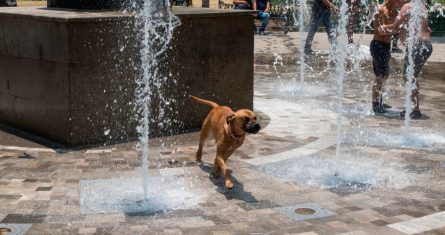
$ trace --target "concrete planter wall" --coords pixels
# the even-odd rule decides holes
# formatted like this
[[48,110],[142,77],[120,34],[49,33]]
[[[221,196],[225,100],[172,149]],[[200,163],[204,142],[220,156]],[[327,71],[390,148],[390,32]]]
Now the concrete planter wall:
[[[116,12],[93,12],[28,8],[16,8],[12,9],[0,9],[0,21],[3,25],[0,29],[0,121],[42,136],[69,146],[74,146],[132,140],[136,138],[137,113],[134,109],[134,93],[136,85],[135,80],[141,75],[139,53],[141,46],[137,31],[132,27],[134,19],[127,14]],[[171,120],[170,125],[162,127],[156,124],[161,120],[154,119],[151,123],[152,136],[180,133],[198,129],[210,108],[189,102],[186,97],[191,94],[211,99],[234,108],[253,108],[253,33],[251,29],[253,18],[250,12],[179,8],[174,11],[181,18],[182,24],[175,32],[171,48],[161,63],[163,76],[169,76],[164,87],[165,97],[172,102],[166,109],[165,119]],[[157,105],[153,105],[152,116],[157,117]]]
[[134,2],[137,4],[141,5],[143,1],[144,0],[88,0],[48,0],[47,3],[48,7],[59,8],[82,9],[121,9],[129,6]]

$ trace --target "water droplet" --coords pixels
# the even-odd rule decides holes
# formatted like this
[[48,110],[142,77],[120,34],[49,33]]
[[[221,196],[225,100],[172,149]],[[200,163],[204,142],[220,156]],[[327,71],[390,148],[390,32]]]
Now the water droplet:
[[104,134],[107,135],[110,133],[110,129],[108,129],[104,131]]

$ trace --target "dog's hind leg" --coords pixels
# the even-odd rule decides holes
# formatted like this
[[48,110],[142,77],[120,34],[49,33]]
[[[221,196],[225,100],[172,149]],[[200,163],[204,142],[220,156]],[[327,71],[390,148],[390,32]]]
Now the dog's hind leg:
[[202,155],[202,151],[206,140],[211,130],[210,119],[208,116],[204,121],[202,127],[200,135],[200,139],[199,146],[198,150],[196,154],[196,161],[201,161]]

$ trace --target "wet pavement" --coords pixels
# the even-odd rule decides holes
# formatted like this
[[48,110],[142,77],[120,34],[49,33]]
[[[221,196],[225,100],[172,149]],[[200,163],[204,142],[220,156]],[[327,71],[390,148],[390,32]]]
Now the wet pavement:
[[[258,134],[247,136],[244,145],[231,156],[228,163],[234,182],[234,190],[225,189],[223,179],[212,179],[210,173],[215,154],[215,144],[210,139],[204,149],[203,163],[196,163],[194,159],[199,137],[198,132],[151,140],[149,171],[149,201],[138,200],[142,194],[140,148],[137,142],[83,149],[64,149],[35,139],[31,136],[3,127],[0,133],[0,227],[16,229],[17,233],[38,234],[358,234],[445,234],[445,90],[444,77],[428,77],[426,73],[421,79],[421,108],[424,118],[410,122],[409,136],[404,131],[404,123],[397,113],[403,109],[405,89],[399,75],[395,72],[385,86],[385,102],[393,106],[389,115],[377,116],[370,111],[370,91],[372,76],[366,61],[358,66],[363,69],[348,71],[345,81],[342,115],[339,121],[336,91],[337,74],[334,67],[316,57],[312,61],[323,61],[313,70],[307,68],[306,84],[303,88],[298,84],[299,66],[292,63],[274,66],[265,59],[255,65],[255,87],[254,108],[261,118],[263,128]],[[270,46],[288,36],[271,35],[255,38],[257,45]],[[338,155],[336,149],[338,135],[342,141]],[[337,123],[341,123],[340,135],[336,133]],[[257,59],[263,56],[256,48]],[[178,160],[173,165],[171,159]]]

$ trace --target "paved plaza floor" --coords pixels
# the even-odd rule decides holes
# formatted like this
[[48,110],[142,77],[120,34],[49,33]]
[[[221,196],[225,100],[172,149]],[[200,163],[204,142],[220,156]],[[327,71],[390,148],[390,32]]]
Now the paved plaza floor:
[[298,46],[291,40],[288,35],[273,34],[265,37],[255,36],[256,52],[254,108],[260,117],[263,128],[258,134],[247,136],[245,144],[230,157],[228,164],[235,184],[232,190],[225,189],[223,180],[209,177],[215,154],[215,144],[210,140],[204,149],[203,163],[196,163],[194,159],[199,137],[199,132],[151,140],[149,165],[148,202],[140,201],[137,196],[142,194],[140,146],[135,142],[93,148],[79,149],[51,148],[24,134],[2,127],[0,133],[0,227],[9,228],[19,234],[285,234],[445,234],[445,88],[443,70],[435,77],[424,75],[421,79],[421,110],[424,115],[421,120],[410,121],[408,130],[398,114],[404,107],[405,87],[396,70],[385,85],[384,102],[393,106],[387,115],[377,116],[370,111],[370,89],[373,76],[370,72],[369,61],[348,67],[344,84],[344,96],[339,110],[336,87],[338,77],[335,66],[321,58],[306,58],[308,62],[304,86],[299,83],[299,64],[287,61],[273,64],[274,52],[280,52],[299,58],[298,54],[291,55]]

